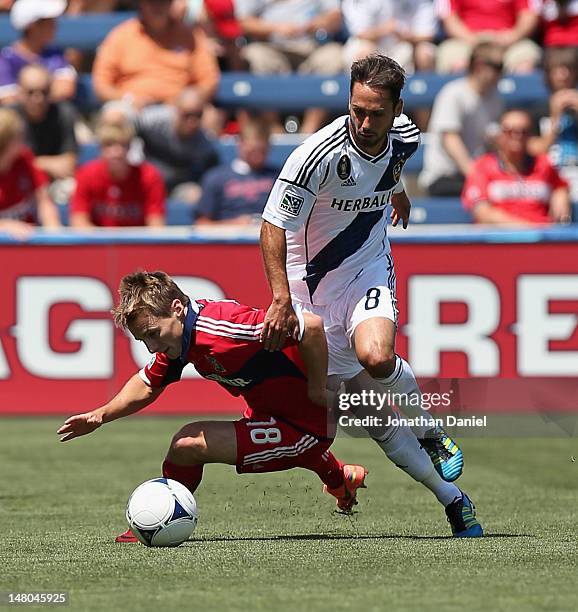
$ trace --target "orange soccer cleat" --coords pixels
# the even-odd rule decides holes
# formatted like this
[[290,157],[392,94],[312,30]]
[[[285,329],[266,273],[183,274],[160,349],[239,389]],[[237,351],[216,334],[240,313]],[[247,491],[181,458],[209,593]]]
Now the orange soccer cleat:
[[127,531],[119,535],[115,538],[115,542],[124,543],[136,543],[139,541],[134,535],[131,529],[127,529]]
[[334,496],[337,500],[337,505],[338,511],[347,514],[351,514],[353,508],[357,503],[356,494],[358,488],[366,488],[364,481],[368,472],[362,465],[344,464],[342,468],[344,479],[344,483],[338,487],[331,489],[324,485],[324,491]]

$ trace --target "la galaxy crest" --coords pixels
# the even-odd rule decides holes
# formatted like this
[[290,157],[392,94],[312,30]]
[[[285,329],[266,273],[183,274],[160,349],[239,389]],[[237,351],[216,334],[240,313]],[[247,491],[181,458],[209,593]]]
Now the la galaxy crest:
[[351,162],[349,157],[344,153],[340,158],[337,165],[337,174],[340,179],[344,180],[350,177],[351,171]]
[[399,182],[401,175],[405,162],[406,161],[404,157],[400,157],[402,158],[398,160],[394,166],[392,173],[392,177],[395,183]]

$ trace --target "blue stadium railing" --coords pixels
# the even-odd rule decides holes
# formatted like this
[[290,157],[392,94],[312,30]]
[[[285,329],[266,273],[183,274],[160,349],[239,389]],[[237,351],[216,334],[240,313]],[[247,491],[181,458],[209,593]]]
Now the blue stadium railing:
[[[343,112],[348,103],[348,77],[344,75],[328,77],[310,75],[258,76],[240,72],[228,73],[222,73],[215,101],[218,106],[225,108],[273,109],[282,112],[298,112],[310,107],[321,107],[334,112]],[[543,81],[543,75],[539,71],[528,75],[508,76],[500,80],[499,89],[507,106],[528,106],[547,98],[547,91]],[[406,110],[431,107],[438,92],[445,84],[458,76],[443,76],[433,73],[418,73],[409,78],[403,96]],[[82,110],[96,110],[101,104],[94,91],[91,75],[84,74],[79,77],[76,102]]]
[[[68,245],[129,244],[254,244],[258,243],[258,230],[253,230],[240,234],[233,234],[225,228],[221,231],[212,227],[209,233],[206,228],[194,228],[169,228],[152,232],[146,228],[138,228],[107,230],[106,228],[88,231],[37,231],[24,243],[0,231],[0,245],[46,245],[63,246]],[[566,226],[538,227],[534,229],[518,229],[514,230],[484,226],[473,226],[469,227],[437,227],[427,231],[391,231],[390,240],[394,243],[427,244],[436,243],[450,244],[454,243],[467,244],[533,244],[553,242],[565,243],[578,242],[578,226]]]

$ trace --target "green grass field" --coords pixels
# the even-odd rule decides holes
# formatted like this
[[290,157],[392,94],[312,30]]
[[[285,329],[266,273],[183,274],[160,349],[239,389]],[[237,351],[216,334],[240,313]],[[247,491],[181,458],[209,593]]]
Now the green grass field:
[[266,611],[369,610],[578,610],[578,521],[577,517],[578,463],[570,459],[578,453],[577,439],[465,439],[466,472],[459,483],[474,499],[488,537],[480,540],[451,540],[443,511],[431,495],[390,464],[370,440],[339,439],[333,448],[340,458],[365,464],[369,468],[368,489],[361,492],[359,510],[352,518],[333,514],[334,500],[322,494],[316,475],[300,470],[268,475],[238,475],[228,466],[208,466],[196,496],[200,510],[199,526],[191,541],[176,549],[148,549],[140,545],[116,545],[112,538],[125,528],[124,510],[127,497],[137,484],[160,473],[160,464],[172,434],[184,419],[135,418],[106,426],[90,436],[61,445],[55,433],[60,419],[0,419],[0,522],[2,529],[0,552],[0,591],[67,590],[72,610],[174,610],[177,606],[190,610],[262,610]]

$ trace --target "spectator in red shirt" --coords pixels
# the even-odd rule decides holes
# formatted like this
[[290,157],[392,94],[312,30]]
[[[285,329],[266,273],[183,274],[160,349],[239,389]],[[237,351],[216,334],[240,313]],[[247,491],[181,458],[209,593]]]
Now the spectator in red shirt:
[[60,227],[58,211],[48,194],[48,177],[35,165],[33,153],[23,145],[24,127],[19,115],[12,109],[0,109],[0,231],[6,232],[19,239],[24,239],[31,234],[36,223],[49,228]]
[[163,226],[165,211],[165,189],[161,175],[152,164],[145,162],[137,166],[131,165],[128,159],[129,146],[134,134],[133,129],[127,125],[118,125],[104,124],[98,129],[98,138],[101,148],[101,157],[85,164],[78,170],[76,190],[71,203],[71,226],[79,228],[86,228],[95,226],[108,227],[143,226]]
[[497,151],[483,156],[474,162],[466,181],[462,195],[464,206],[471,211],[476,222],[499,225],[530,225],[538,223],[567,223],[571,220],[569,195],[567,185],[545,155],[531,156],[528,152],[528,141],[531,134],[531,119],[526,110],[513,109],[505,112],[501,119],[500,132],[496,139]]
[[492,42],[504,50],[504,63],[506,71],[519,73],[532,71],[539,64],[541,57],[541,48],[531,38],[539,25],[539,0],[462,0],[436,0],[436,8],[448,39],[439,46],[437,57],[437,71],[442,73],[459,72],[465,70],[471,50],[477,43],[484,41]]
[[543,41],[545,47],[550,47],[554,46],[561,47],[576,47],[578,44],[578,0],[540,0],[542,5],[542,19]]

